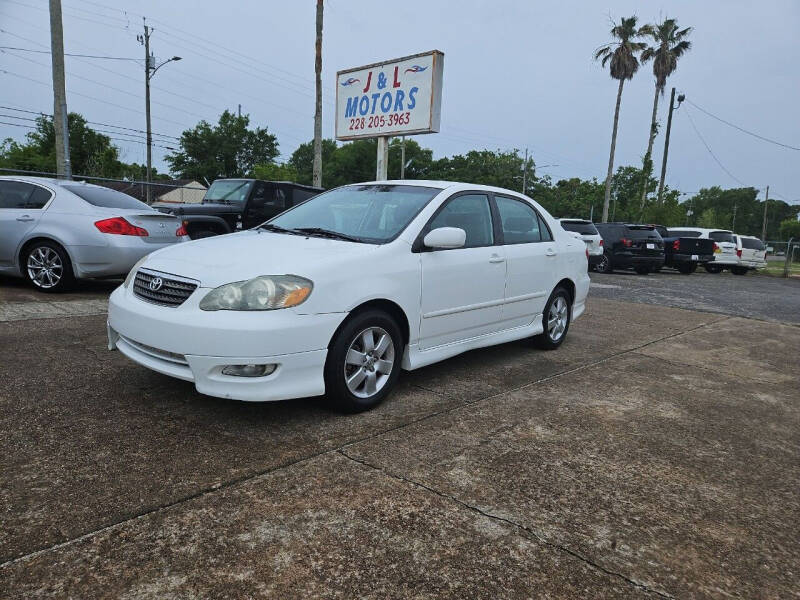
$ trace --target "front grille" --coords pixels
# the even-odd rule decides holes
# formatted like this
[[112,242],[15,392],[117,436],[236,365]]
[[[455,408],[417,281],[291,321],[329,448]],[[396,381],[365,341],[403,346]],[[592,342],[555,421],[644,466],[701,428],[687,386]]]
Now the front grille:
[[[135,295],[149,302],[165,306],[176,307],[181,305],[194,291],[198,286],[198,282],[188,279],[144,269],[140,269],[135,276],[133,284],[133,290]],[[157,278],[162,280],[161,286],[156,290],[151,289],[151,282]]]
[[123,336],[119,336],[122,340],[141,352],[162,360],[188,366],[185,356],[181,354],[159,349],[133,340]]

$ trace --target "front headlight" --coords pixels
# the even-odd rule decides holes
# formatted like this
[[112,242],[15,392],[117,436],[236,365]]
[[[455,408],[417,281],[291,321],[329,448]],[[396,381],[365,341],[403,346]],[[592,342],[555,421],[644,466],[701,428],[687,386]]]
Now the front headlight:
[[145,256],[138,261],[132,268],[129,272],[123,284],[123,288],[128,288],[134,279],[136,273],[141,266],[146,260],[148,256]]
[[277,276],[260,276],[247,281],[235,282],[218,287],[209,292],[201,301],[199,305],[200,309],[208,311],[221,310],[252,311],[259,310],[272,310],[292,307],[300,304],[307,299],[313,288],[313,282],[302,277],[291,275],[279,275]]

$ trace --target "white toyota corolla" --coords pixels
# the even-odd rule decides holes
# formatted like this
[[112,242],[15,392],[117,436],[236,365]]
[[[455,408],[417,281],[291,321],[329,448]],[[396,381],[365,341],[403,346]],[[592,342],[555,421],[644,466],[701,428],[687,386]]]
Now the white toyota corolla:
[[358,411],[374,407],[389,394],[402,369],[413,370],[472,349],[529,337],[543,349],[555,349],[563,342],[572,319],[583,314],[589,285],[585,244],[568,233],[532,199],[505,189],[449,182],[425,181],[389,181],[349,185],[320,194],[252,230],[189,242],[154,252],[135,265],[125,281],[110,297],[108,320],[109,346],[151,370],[193,382],[200,393],[249,401],[267,401],[327,394],[343,411]]

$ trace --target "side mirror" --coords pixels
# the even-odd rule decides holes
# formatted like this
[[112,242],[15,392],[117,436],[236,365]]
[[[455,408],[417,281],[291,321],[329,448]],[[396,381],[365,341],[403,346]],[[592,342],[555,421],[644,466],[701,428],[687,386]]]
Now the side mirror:
[[463,229],[452,227],[440,227],[431,231],[424,237],[423,242],[426,247],[434,249],[453,249],[463,247],[466,240],[466,233]]

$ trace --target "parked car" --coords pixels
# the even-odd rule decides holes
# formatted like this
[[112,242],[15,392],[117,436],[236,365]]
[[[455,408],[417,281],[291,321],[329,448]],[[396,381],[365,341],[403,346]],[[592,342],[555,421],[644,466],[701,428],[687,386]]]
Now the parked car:
[[28,177],[1,176],[0,181],[0,273],[25,278],[37,289],[43,292],[58,292],[68,288],[74,279],[124,277],[134,264],[146,254],[188,239],[179,221],[174,217],[162,214],[143,203],[123,193],[106,188],[77,181]]
[[561,225],[566,231],[575,233],[585,242],[588,253],[589,268],[592,269],[602,260],[604,242],[600,234],[592,221],[579,219],[563,218],[559,220]]
[[589,285],[585,244],[568,234],[541,206],[523,195],[501,188],[449,182],[405,180],[347,185],[314,197],[253,230],[194,241],[145,257],[109,299],[108,345],[147,368],[194,383],[199,393],[256,402],[326,394],[344,411],[361,411],[375,406],[391,392],[401,369],[414,370],[469,350],[529,337],[544,350],[560,347],[572,321],[583,313]]
[[763,242],[757,237],[734,234],[736,245],[736,252],[738,259],[738,265],[731,267],[732,273],[736,275],[745,275],[748,271],[766,267],[766,248]]
[[694,237],[704,239],[709,239],[715,242],[714,251],[714,260],[704,264],[704,267],[707,272],[716,274],[727,268],[730,268],[738,265],[738,258],[736,252],[736,245],[733,232],[726,230],[691,227],[669,227],[670,231],[675,233],[683,237]]
[[714,260],[714,241],[707,239],[690,236],[682,236],[681,231],[674,231],[661,225],[654,225],[664,243],[665,257],[664,266],[676,269],[683,274],[690,274],[695,272],[699,264],[704,264]]
[[594,269],[601,273],[609,273],[616,269],[633,269],[640,274],[645,274],[660,269],[664,263],[664,245],[660,235],[652,225],[617,223],[597,223],[596,227],[603,239],[604,254]]
[[162,212],[176,216],[181,220],[191,239],[196,239],[233,232],[242,229],[249,229],[314,196],[324,190],[318,188],[289,182],[267,181],[251,179],[220,179],[213,181],[200,204],[155,203],[153,207]]

